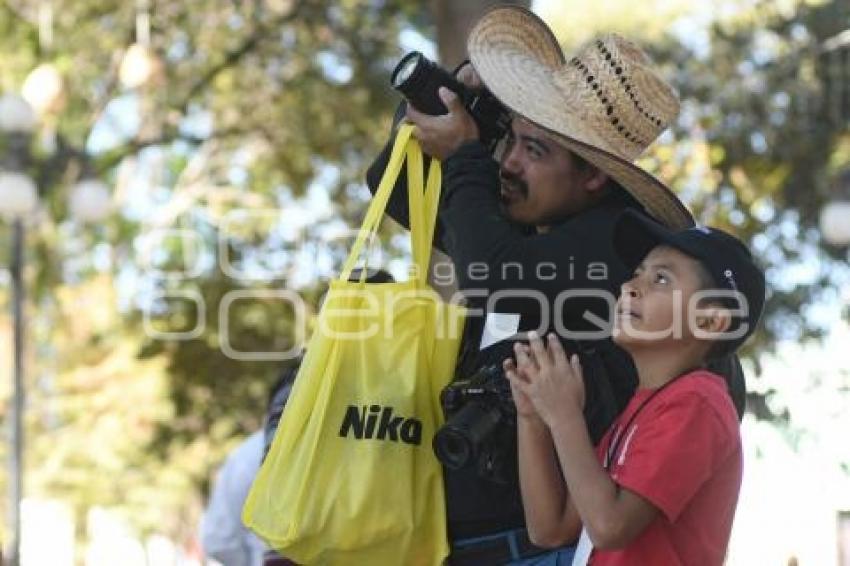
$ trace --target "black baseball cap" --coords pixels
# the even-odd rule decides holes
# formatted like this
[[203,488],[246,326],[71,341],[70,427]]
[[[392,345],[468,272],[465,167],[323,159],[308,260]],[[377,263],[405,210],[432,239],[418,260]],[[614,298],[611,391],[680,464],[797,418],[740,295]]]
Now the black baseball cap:
[[737,238],[719,229],[699,225],[680,231],[673,231],[638,211],[626,210],[617,220],[614,231],[614,248],[619,257],[630,271],[638,267],[651,250],[659,245],[668,245],[699,261],[713,278],[717,289],[734,292],[734,296],[722,301],[728,307],[743,310],[743,315],[734,317],[731,331],[739,328],[741,324],[746,324],[746,330],[739,338],[719,341],[713,351],[713,355],[724,355],[734,352],[755,330],[763,310],[766,290],[765,277],[762,270],[755,262],[749,249]]

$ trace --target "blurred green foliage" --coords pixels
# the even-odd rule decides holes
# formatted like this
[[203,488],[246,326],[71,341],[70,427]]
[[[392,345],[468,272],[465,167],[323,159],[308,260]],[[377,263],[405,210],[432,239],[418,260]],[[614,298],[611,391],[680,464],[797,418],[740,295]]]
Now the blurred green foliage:
[[[117,77],[122,53],[134,39],[134,4],[128,2],[77,0],[56,4],[53,46],[40,43],[32,3],[10,0],[0,5],[0,79],[5,90],[17,89],[26,75],[39,62],[54,62],[67,79],[68,101],[55,126],[53,150],[39,144],[50,128],[36,135],[33,164],[47,210],[30,225],[27,270],[29,308],[27,494],[71,500],[82,522],[86,508],[96,504],[121,508],[140,528],[190,537],[214,469],[240,437],[261,425],[269,389],[282,368],[282,362],[236,360],[222,352],[222,332],[239,351],[283,351],[296,343],[291,307],[272,298],[234,302],[224,329],[218,308],[231,290],[291,289],[300,292],[312,312],[345,252],[345,239],[333,243],[330,233],[356,225],[367,199],[362,172],[382,143],[397,98],[388,86],[388,74],[402,53],[400,37],[434,37],[441,22],[421,3],[404,0],[291,0],[151,2],[151,43],[166,69],[159,83],[139,90],[123,90]],[[679,124],[643,161],[671,183],[703,222],[720,225],[747,238],[766,265],[773,286],[764,329],[745,352],[754,363],[780,339],[815,340],[826,330],[811,309],[838,301],[847,255],[822,243],[816,224],[818,210],[830,197],[829,178],[850,160],[846,121],[828,113],[819,45],[850,24],[844,2],[749,2],[727,3],[735,9],[693,16],[690,3],[668,4],[649,18],[644,3],[604,2],[610,9],[580,12],[581,6],[542,3],[541,10],[569,49],[599,26],[642,36],[678,87],[685,103]],[[87,166],[115,185],[116,213],[97,225],[81,225],[67,215],[68,184]],[[204,317],[201,335],[185,341],[153,338],[145,326],[168,332],[191,330]],[[286,214],[296,235],[268,238],[278,224],[261,220],[268,210]],[[169,228],[190,232],[193,239],[155,240],[148,255],[144,238]],[[763,418],[783,416],[754,394],[750,409]],[[202,301],[162,301],[163,292],[196,292]],[[392,229],[386,239],[392,259],[403,253]],[[188,262],[198,267],[188,277],[167,276]],[[0,229],[0,257],[5,265],[9,231]],[[241,276],[221,271],[223,260],[245,271]],[[305,279],[296,267],[300,261],[316,270]],[[305,201],[316,214],[298,224]],[[260,281],[250,277],[259,271],[272,272]],[[240,220],[234,210],[257,214]]]

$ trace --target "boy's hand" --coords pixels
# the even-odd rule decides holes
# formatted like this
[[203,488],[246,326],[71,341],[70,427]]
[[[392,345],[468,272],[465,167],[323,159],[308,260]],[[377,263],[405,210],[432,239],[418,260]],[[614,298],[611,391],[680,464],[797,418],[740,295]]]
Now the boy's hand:
[[532,403],[536,411],[547,425],[551,426],[560,416],[577,414],[582,411],[585,399],[585,392],[582,371],[578,355],[575,354],[568,358],[556,336],[552,333],[547,337],[548,348],[536,334],[531,334],[529,347],[518,343],[515,346],[518,374],[526,379],[511,379],[512,386],[526,396]]
[[408,103],[406,115],[407,121],[415,125],[413,135],[419,142],[424,153],[441,161],[453,153],[466,142],[479,139],[478,127],[473,119],[463,106],[457,94],[445,87],[439,87],[438,95],[450,113],[439,116],[430,116],[419,111]]
[[513,359],[507,358],[503,363],[503,367],[507,378],[510,382],[514,403],[516,407],[518,417],[542,422],[531,400],[525,392],[521,390],[517,383],[519,380],[527,383],[528,379],[523,373],[522,375]]

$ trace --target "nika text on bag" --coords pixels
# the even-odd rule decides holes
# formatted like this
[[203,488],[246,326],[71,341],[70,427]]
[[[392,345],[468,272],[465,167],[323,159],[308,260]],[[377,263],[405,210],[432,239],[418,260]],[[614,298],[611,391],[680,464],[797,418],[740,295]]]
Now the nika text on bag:
[[365,439],[390,440],[396,442],[400,440],[405,443],[415,445],[421,445],[422,429],[422,423],[419,419],[397,416],[393,417],[393,408],[376,405],[358,407],[350,404],[347,408],[338,436],[346,437],[352,432],[355,439]]

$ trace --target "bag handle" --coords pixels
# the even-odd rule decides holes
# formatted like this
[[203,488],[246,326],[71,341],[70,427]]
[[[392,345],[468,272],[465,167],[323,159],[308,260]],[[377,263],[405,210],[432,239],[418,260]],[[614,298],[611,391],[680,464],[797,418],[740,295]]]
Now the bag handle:
[[[441,189],[441,170],[439,161],[432,158],[428,173],[427,188],[423,191],[423,159],[421,149],[416,139],[412,137],[413,125],[403,123],[398,130],[387,167],[371,202],[357,237],[340,275],[340,281],[348,281],[356,263],[362,252],[366,243],[375,237],[391,194],[406,157],[408,180],[408,200],[410,223],[411,244],[416,281],[423,287],[426,283]],[[365,282],[366,268],[361,274],[361,282]]]
[[423,195],[423,172],[423,156],[418,142],[412,138],[408,143],[406,152],[407,160],[411,245],[416,278],[424,286],[427,281],[427,272],[432,251],[432,245],[436,222],[437,209],[439,205],[441,186],[441,168],[438,160],[432,159],[429,168],[427,180]]

